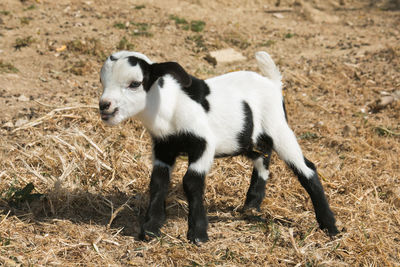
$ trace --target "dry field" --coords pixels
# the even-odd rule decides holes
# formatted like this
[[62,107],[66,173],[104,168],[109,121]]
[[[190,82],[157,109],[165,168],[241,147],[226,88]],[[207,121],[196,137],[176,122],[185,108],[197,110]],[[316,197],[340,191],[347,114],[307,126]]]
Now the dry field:
[[[396,1],[318,0],[251,0],[247,1],[233,0],[136,1],[74,0],[0,0],[0,265],[9,266],[157,266],[400,266],[400,101],[396,101],[400,88],[400,11],[395,9]],[[257,70],[253,52],[267,50],[282,70],[290,125],[297,135],[306,156],[316,163],[322,175],[322,180],[341,233],[332,239],[318,229],[310,199],[291,172],[275,154],[272,159],[271,171],[261,212],[244,215],[238,212],[243,204],[251,173],[250,163],[243,157],[217,159],[207,178],[205,200],[209,217],[209,242],[199,246],[188,243],[186,237],[188,208],[181,184],[186,164],[184,157],[179,160],[174,173],[167,202],[168,217],[160,238],[145,243],[137,239],[140,222],[147,204],[151,161],[149,136],[140,123],[130,120],[116,127],[106,127],[100,120],[97,107],[100,94],[99,70],[106,55],[121,49],[137,50],[146,54],[155,61],[178,60],[191,74],[205,78],[240,69]],[[209,52],[230,47],[240,52],[249,60],[226,65],[214,65],[205,59]],[[381,103],[382,98],[390,104]]]

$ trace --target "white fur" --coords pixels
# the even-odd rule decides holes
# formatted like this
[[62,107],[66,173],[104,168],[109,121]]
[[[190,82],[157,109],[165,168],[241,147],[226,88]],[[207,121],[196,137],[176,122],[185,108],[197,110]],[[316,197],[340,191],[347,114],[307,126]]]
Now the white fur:
[[[279,70],[266,52],[256,52],[256,59],[262,72],[265,77],[253,72],[243,71],[230,73],[205,80],[210,89],[210,94],[206,96],[211,110],[207,113],[200,104],[194,101],[180,88],[180,84],[170,75],[163,76],[164,83],[161,89],[156,81],[149,92],[145,92],[142,86],[134,90],[126,88],[132,80],[142,81],[142,73],[139,65],[132,67],[124,58],[131,55],[141,58],[150,64],[152,63],[147,57],[139,53],[122,51],[112,55],[119,61],[107,60],[101,71],[101,80],[103,84],[104,90],[101,100],[106,100],[111,102],[110,112],[118,107],[118,111],[114,117],[108,120],[108,123],[114,125],[130,117],[135,117],[142,121],[146,128],[156,137],[162,137],[182,132],[191,132],[207,140],[207,149],[199,160],[191,164],[190,169],[200,172],[207,172],[211,166],[214,156],[220,154],[230,154],[238,149],[237,137],[243,128],[244,121],[243,108],[243,100],[248,103],[252,111],[254,127],[252,138],[254,143],[261,133],[266,133],[273,139],[274,149],[285,162],[292,164],[307,177],[311,177],[314,172],[304,164],[303,155],[294,135],[286,122],[282,104],[281,77]],[[268,179],[268,172],[265,168],[261,168],[262,163],[256,160],[255,164],[264,179]]]
[[260,157],[255,160],[254,161],[254,167],[255,167],[257,171],[259,176],[264,180],[266,181],[269,177],[269,172],[264,166],[263,162],[263,158],[261,157]]

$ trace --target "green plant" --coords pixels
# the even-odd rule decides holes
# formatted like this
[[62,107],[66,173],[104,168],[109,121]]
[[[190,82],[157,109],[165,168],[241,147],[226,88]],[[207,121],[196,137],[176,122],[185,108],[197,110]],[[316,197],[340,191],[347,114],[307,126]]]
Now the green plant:
[[11,64],[9,63],[3,62],[1,59],[0,61],[0,73],[17,73],[19,70]]
[[250,45],[246,38],[239,33],[234,31],[233,31],[226,33],[224,36],[224,41],[241,49],[245,49],[249,47]]
[[198,20],[194,20],[190,22],[190,27],[191,31],[195,32],[199,32],[203,31],[204,28],[206,23],[204,21]]
[[196,47],[195,52],[207,51],[208,50],[206,46],[205,41],[202,35],[200,34],[195,34],[197,35],[189,36],[185,39],[189,42],[193,42],[194,43]]
[[33,4],[31,5],[25,9],[24,10],[24,11],[33,10],[37,7]]
[[113,26],[118,29],[126,29],[129,27],[125,26],[127,25],[121,22],[118,22],[113,25]]
[[14,193],[7,199],[9,205],[13,207],[20,207],[21,204],[25,202],[31,202],[36,199],[39,199],[42,195],[43,194],[35,193],[31,194],[34,189],[34,187],[33,183],[28,183],[25,187],[21,189],[17,189],[13,188]]
[[105,50],[98,39],[94,38],[87,38],[83,40],[77,39],[67,42],[66,45],[68,50],[76,53],[83,54],[91,56],[95,56],[99,62],[101,62],[105,60],[107,56],[105,55],[104,50]]
[[194,32],[199,32],[203,31],[206,24],[204,21],[198,20],[194,20],[190,21],[190,23],[184,18],[174,15],[170,15],[169,18],[174,21],[175,21],[175,24],[180,28],[184,30],[189,30],[189,29]]
[[66,67],[64,68],[64,72],[68,72],[78,76],[82,76],[90,70],[91,68],[90,64],[86,61],[80,60],[79,61],[71,63]]
[[29,24],[32,19],[33,21],[33,18],[31,17],[24,17],[20,18],[20,21],[22,25],[27,25]]
[[137,36],[142,36],[151,37],[152,35],[149,31],[149,29],[150,25],[146,23],[132,23],[134,22],[130,23],[134,26],[135,26],[135,28],[132,33],[132,35]]
[[140,10],[140,9],[144,9],[145,7],[145,5],[139,5],[135,6],[135,9]]
[[309,140],[313,139],[317,139],[318,137],[319,136],[315,133],[310,132],[306,132],[302,134],[297,138],[302,139]]
[[275,44],[276,42],[273,40],[270,40],[260,43],[260,47],[261,46],[269,47]]
[[286,33],[284,37],[287,39],[294,37],[294,34],[292,33],[287,33],[287,35]]
[[379,127],[375,127],[374,129],[377,135],[378,134],[380,136],[400,136],[400,132],[397,132],[393,131],[390,127],[386,127],[380,126]]
[[31,36],[27,36],[29,37],[21,38],[17,38],[15,42],[14,47],[16,50],[20,50],[23,47],[27,47],[35,41]]
[[134,49],[134,45],[127,40],[126,37],[123,37],[119,42],[117,46],[115,47],[119,50],[132,50]]
[[178,17],[179,16],[174,15],[170,15],[169,17],[170,19],[175,21],[176,24],[182,24],[186,25],[189,23],[186,20],[186,19]]
[[11,239],[9,238],[4,238],[0,237],[0,240],[1,246],[6,246],[10,245],[11,241]]

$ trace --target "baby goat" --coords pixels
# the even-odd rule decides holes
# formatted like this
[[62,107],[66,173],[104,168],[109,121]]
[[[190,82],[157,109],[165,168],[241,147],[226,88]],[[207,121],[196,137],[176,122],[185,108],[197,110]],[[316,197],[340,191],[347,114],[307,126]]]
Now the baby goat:
[[266,52],[257,52],[255,56],[263,76],[253,72],[243,71],[230,73],[205,80],[201,80],[191,76],[176,62],[153,63],[145,55],[135,52],[121,51],[111,55],[105,62],[101,70],[101,82],[104,89],[99,105],[102,120],[109,125],[115,125],[130,117],[134,117],[140,120],[151,134],[153,145],[153,167],[150,184],[150,200],[140,235],[141,239],[160,235],[160,229],[165,219],[165,200],[170,180],[170,174],[177,157],[183,153],[188,155],[189,167],[183,178],[183,187],[188,200],[189,207],[187,239],[195,243],[208,241],[206,211],[203,204],[205,177],[212,165],[214,157],[245,155],[254,162],[250,186],[247,193],[244,208],[259,208],[264,196],[271,154],[274,149],[293,171],[310,196],[315,210],[316,218],[321,229],[327,230],[330,236],[338,233],[335,223],[335,219],[327,201],[314,164],[304,157],[294,134],[287,124],[281,89],[281,75],[275,64]]

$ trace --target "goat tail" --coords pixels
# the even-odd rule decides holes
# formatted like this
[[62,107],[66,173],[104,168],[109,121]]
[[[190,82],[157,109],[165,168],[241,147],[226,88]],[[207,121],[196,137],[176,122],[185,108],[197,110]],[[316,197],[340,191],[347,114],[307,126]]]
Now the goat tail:
[[263,75],[268,78],[275,83],[281,83],[281,74],[278,68],[268,53],[263,51],[260,51],[255,53],[255,57],[262,75]]

